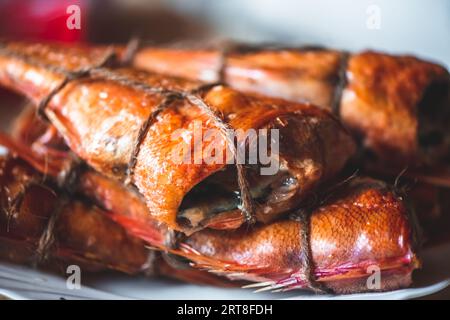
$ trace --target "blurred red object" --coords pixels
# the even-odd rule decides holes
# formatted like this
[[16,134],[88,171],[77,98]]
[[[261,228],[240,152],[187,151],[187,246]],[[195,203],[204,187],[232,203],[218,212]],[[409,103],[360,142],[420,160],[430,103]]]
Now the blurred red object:
[[[2,0],[0,3],[0,36],[3,38],[18,40],[51,41],[72,42],[85,41],[87,33],[86,29],[89,4],[90,0]],[[72,14],[67,12],[69,6],[78,6],[80,14],[80,28],[74,28],[70,29],[67,25],[67,21]]]
[[[89,6],[90,0],[0,0],[0,37],[5,39],[18,40],[67,42],[72,43],[86,41],[87,37],[87,32],[86,28],[87,24]],[[67,12],[70,5],[78,6],[80,14],[80,29],[74,28],[70,29],[67,25],[67,21],[72,14]],[[18,97],[0,88],[0,92],[1,104],[9,107],[17,104]]]

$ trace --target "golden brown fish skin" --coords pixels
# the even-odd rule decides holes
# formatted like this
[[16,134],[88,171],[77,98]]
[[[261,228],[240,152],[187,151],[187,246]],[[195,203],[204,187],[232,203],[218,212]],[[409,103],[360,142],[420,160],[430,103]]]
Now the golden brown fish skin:
[[[325,202],[312,212],[310,228],[311,251],[314,264],[313,270],[317,280],[339,294],[371,290],[367,287],[368,267],[375,265],[381,269],[381,286],[378,290],[390,290],[410,285],[410,274],[419,264],[413,241],[413,221],[408,217],[402,200],[381,182],[370,179],[358,179],[331,194]],[[306,286],[302,274],[302,243],[300,236],[303,231],[300,221],[284,220],[246,230],[242,228],[234,232],[202,230],[180,242],[181,251],[175,252],[192,260],[195,267],[211,269],[234,279],[261,282],[272,281],[277,289],[292,289]],[[71,202],[62,211],[55,230],[59,249],[53,255],[63,261],[80,263],[87,270],[95,271],[111,268],[124,272],[135,273],[142,270],[146,251],[141,240],[131,237],[120,227],[108,218],[109,212],[78,202]],[[210,279],[202,273],[178,271],[157,264],[158,274],[171,275],[183,280],[193,277],[192,281],[216,284],[218,279]],[[26,262],[17,258],[24,248],[23,241],[18,244],[12,233],[5,233],[7,240],[2,242],[2,256],[20,262]],[[33,220],[29,218],[25,219],[22,213],[27,211],[21,209],[10,223],[11,230],[17,230],[18,220],[30,224]],[[30,198],[31,202],[23,202],[24,208],[34,209],[35,198]],[[36,230],[36,236],[42,232],[41,227]],[[15,248],[12,252],[6,248]],[[51,204],[51,200],[44,203]]]
[[156,248],[162,248],[167,245],[166,240],[168,231],[167,227],[155,220],[149,212],[144,199],[132,189],[125,187],[113,179],[109,178],[91,170],[81,173],[76,187],[77,191],[85,197],[89,199],[106,211],[110,218],[124,227],[129,233],[142,239]]
[[[331,106],[335,88],[338,79],[339,67],[342,56],[341,52],[333,50],[263,50],[238,53],[230,53],[227,58],[224,79],[227,84],[237,89],[301,102],[308,101],[319,106]],[[148,48],[144,48],[138,51],[133,62],[136,67],[164,74],[178,76],[184,78],[209,82],[219,81],[218,76],[221,65],[221,53],[216,50]]]
[[[161,235],[166,233],[164,225],[156,223],[148,211],[141,196],[135,192],[134,188],[126,187],[119,182],[91,170],[80,171],[76,190],[101,207],[111,212],[113,218],[135,234],[139,234],[154,246],[159,246],[163,241]],[[20,143],[31,148],[20,148],[26,151],[22,156],[29,154],[34,154],[33,163],[43,162],[38,167],[44,169],[46,174],[49,174],[47,168],[56,161],[48,155],[59,155],[63,161],[58,160],[64,164],[64,160],[70,157],[70,152],[67,152],[67,148],[60,140],[59,135],[47,137],[54,127],[50,124],[45,124],[37,116],[33,109],[25,109],[18,117],[12,133],[16,138],[16,144]],[[317,140],[317,137],[307,137],[298,140],[305,143],[294,144],[282,137],[282,143],[289,146],[288,152],[293,155],[303,153],[302,158],[298,159],[299,163],[311,158],[317,158],[322,155],[311,153],[315,151],[312,144],[323,142]],[[239,210],[233,210],[230,214],[218,216],[208,221],[207,227],[219,229],[235,229],[243,223],[243,218]],[[294,136],[301,137],[312,133],[304,127],[308,125],[302,121],[298,123],[285,121],[280,117],[280,122],[284,121],[287,125],[283,131],[290,133],[284,136]],[[327,169],[331,171],[324,171],[323,175],[331,177],[340,165],[332,159],[340,159],[339,155],[329,154],[329,159],[323,159],[330,164],[319,170]],[[320,129],[325,134],[324,139],[330,144],[341,143],[335,139],[333,127]],[[291,203],[278,205],[273,207],[281,212],[288,211]],[[300,175],[296,177],[306,189],[308,185],[308,180]],[[66,170],[65,166],[60,166],[59,172]],[[37,133],[35,128],[41,128]],[[336,169],[332,168],[337,165]],[[41,160],[45,158],[45,162]]]
[[[310,238],[314,273],[318,281],[325,283],[328,288],[336,292],[347,293],[359,291],[367,291],[366,279],[368,275],[368,267],[375,265],[382,270],[382,281],[380,290],[389,290],[410,285],[410,273],[418,266],[413,236],[414,221],[406,216],[407,210],[400,197],[396,196],[384,183],[375,180],[359,178],[352,181],[343,188],[327,193],[327,198],[312,213]],[[264,282],[271,281],[277,289],[291,289],[305,287],[302,259],[302,226],[299,221],[285,220],[265,225],[260,225],[252,229],[242,228],[234,232],[202,230],[178,242],[180,249],[162,248],[193,261],[195,267],[209,269],[231,277],[247,281]],[[141,206],[122,211],[123,205],[113,203],[115,198],[119,203],[126,198],[113,189],[117,182],[104,176],[104,180],[94,179],[86,184],[99,183],[98,190],[89,187],[80,189],[88,198],[93,196],[105,207],[120,211],[116,213],[109,213],[96,208],[95,213],[100,213],[105,217],[111,217],[126,228],[129,233],[148,242],[153,246],[152,239],[143,237],[139,221],[127,222],[127,215],[136,212],[140,218],[139,209],[148,210]],[[69,230],[61,233],[70,235],[69,239],[82,239],[76,245],[87,251],[84,235],[90,235],[84,231],[99,224],[96,217],[91,217],[86,223],[72,214],[76,220],[68,223]],[[191,273],[176,272],[177,278],[192,277]],[[102,228],[93,235],[108,236],[102,231],[110,228]],[[205,277],[199,273],[194,280],[199,281]],[[104,246],[109,248],[112,244],[106,241]],[[130,208],[134,201],[131,193]],[[85,176],[80,180],[89,180],[89,176]],[[112,192],[108,197],[103,192]],[[95,172],[94,177],[100,176]],[[81,213],[86,210],[77,210]]]
[[[64,138],[71,149],[91,166],[103,174],[123,179],[141,127],[150,114],[163,99],[162,95],[145,93],[117,82],[94,77],[93,79],[81,79],[70,83],[54,97],[46,110],[46,115]],[[275,126],[282,119],[297,124],[304,122],[301,127],[304,132],[301,136],[312,140],[301,141],[297,136],[284,136],[283,127],[293,127],[285,124],[281,125],[280,132],[289,147],[280,146],[280,155],[286,166],[301,183],[295,198],[298,203],[322,181],[335,175],[354,152],[355,146],[350,136],[329,113],[307,104],[298,104],[282,100],[253,95],[245,95],[227,87],[219,86],[206,91],[202,96],[208,104],[225,118],[234,129],[255,129]],[[134,171],[134,183],[145,198],[151,213],[157,220],[176,230],[190,231],[177,223],[176,218],[179,206],[186,193],[205,178],[223,168],[225,164],[181,164],[170,161],[175,149],[179,148],[180,141],[171,139],[172,133],[179,129],[188,135],[192,134],[194,121],[201,121],[204,130],[216,127],[199,108],[184,101],[176,101],[174,107],[160,113],[143,140]],[[25,94],[35,102],[39,101],[63,79],[62,75],[26,63],[20,58],[0,53],[0,82]],[[96,54],[68,48],[56,50],[54,46],[45,50],[39,46],[43,53],[37,53],[33,46],[15,43],[8,46],[19,52],[27,54],[43,63],[57,66],[64,59],[72,61],[67,67],[72,71],[85,67],[86,61],[91,60],[94,66],[98,61]],[[199,87],[200,83],[127,69],[115,70],[118,75],[162,89],[189,90]],[[292,154],[290,149],[294,143],[300,153]],[[225,153],[226,144],[223,138],[219,145]],[[209,146],[204,142],[202,152]],[[302,159],[306,155],[312,155],[307,159]]]
[[[157,222],[150,214],[143,198],[134,188],[125,186],[115,179],[102,175],[97,172],[83,166],[76,169],[76,176],[71,179],[70,187],[65,184],[64,188],[70,188],[71,192],[94,204],[106,212],[110,218],[126,228],[128,232],[143,239],[154,247],[160,247],[166,245],[167,228],[162,224]],[[61,178],[68,175],[67,161],[71,158],[70,152],[56,131],[55,136],[48,137],[48,133],[55,127],[50,123],[46,123],[39,118],[33,108],[27,107],[18,116],[12,130],[12,135],[15,139],[0,134],[0,144],[10,145],[12,150],[20,157],[33,159],[30,163],[36,171],[39,171],[50,179],[61,184]],[[52,174],[47,168],[51,165],[57,167],[56,174]],[[48,155],[58,155],[57,162]]]
[[25,263],[31,263],[37,256],[36,251],[40,237],[47,227],[50,217],[56,210],[60,210],[56,223],[54,236],[57,245],[51,249],[50,256],[55,264],[60,260],[80,261],[87,270],[93,270],[109,268],[129,273],[135,273],[142,270],[147,262],[148,252],[144,245],[143,241],[129,236],[124,229],[109,219],[96,208],[76,201],[58,207],[59,195],[43,183],[43,177],[21,160],[3,156],[0,163],[1,167],[0,183],[2,188],[0,194],[2,206],[0,212],[0,236],[2,244],[1,256],[13,261]]
[[[22,43],[7,42],[0,44],[12,50],[16,50],[27,56],[31,56],[43,63],[50,65],[55,65],[73,71],[87,68],[96,62],[98,63],[105,55],[105,48],[89,48],[85,46],[69,46],[66,44],[50,44],[30,43],[26,45]],[[46,72],[40,68],[41,75],[36,74],[37,69],[27,69],[26,64],[18,59],[9,59],[3,56],[0,59],[0,77],[4,79],[3,85],[19,93],[26,92],[26,96],[38,103],[49,91],[63,79],[64,75],[59,73],[51,72]],[[65,53],[68,49],[74,55],[68,59]],[[14,75],[7,70],[15,70]]]
[[[364,145],[383,161],[401,166],[408,164],[417,166],[440,161],[447,155],[450,144],[448,137],[428,155],[429,148],[422,148],[419,143],[420,124],[427,121],[422,113],[433,112],[428,110],[437,109],[437,121],[450,121],[450,77],[448,71],[441,66],[409,56],[391,55],[373,51],[368,51],[350,55],[346,66],[347,82],[340,103],[339,115],[343,123],[360,136]],[[332,108],[339,76],[340,65],[344,64],[345,55],[341,52],[330,50],[287,49],[275,50],[261,48],[255,51],[231,53],[226,62],[224,81],[235,89],[280,97],[295,101],[308,101],[328,109]],[[190,78],[195,80],[216,81],[220,65],[220,52],[216,50],[167,49],[162,48],[143,48],[136,55],[134,65],[142,69]],[[446,104],[438,105],[431,101],[420,103],[431,87],[444,86],[440,95],[448,96]],[[449,136],[448,126],[443,125],[442,130]]]
[[[422,61],[416,58],[408,56],[394,56],[367,51],[350,57],[347,73],[349,81],[342,98],[340,115],[343,122],[353,131],[362,136],[364,144],[376,154],[392,162],[399,164],[409,163],[417,165],[424,161],[438,162],[443,156],[448,155],[448,142],[442,146],[440,154],[431,154],[435,159],[427,159],[419,143],[420,123],[425,120],[422,113],[431,112],[438,112],[433,125],[438,129],[440,121],[449,120],[450,100],[450,78],[447,70],[438,65]],[[431,85],[440,85],[445,86],[448,97],[446,104],[441,106],[434,106],[421,102]],[[448,131],[448,125],[441,128]]]
[[[342,168],[349,155],[353,153],[354,147],[353,143],[334,120],[320,113],[318,109],[308,106],[289,106],[285,101],[270,99],[263,100],[244,96],[230,89],[223,87],[217,87],[205,95],[205,101],[219,110],[224,114],[235,114],[230,123],[232,127],[244,130],[255,128],[272,127],[277,124],[277,120],[285,121],[286,125],[279,127],[282,138],[280,142],[280,156],[286,162],[285,166],[293,173],[303,187],[293,199],[299,201],[318,185],[317,183],[333,176]],[[207,125],[207,119],[202,117],[195,108],[187,107],[187,110],[170,110],[164,113],[164,121],[157,122],[150,129],[138,155],[138,163],[135,170],[135,182],[140,191],[147,200],[147,204],[152,214],[172,228],[181,229],[173,223],[175,214],[185,194],[194,186],[213,173],[224,167],[223,165],[210,165],[174,164],[170,161],[173,150],[179,146],[180,140],[173,141],[167,132],[167,128],[178,128],[189,134],[192,127],[192,121],[199,120]],[[156,176],[154,171],[147,169],[159,167]],[[323,141],[323,144],[316,144],[317,140]],[[220,144],[224,147],[223,154],[225,154],[225,143]],[[204,144],[205,150],[209,144]]]
[[74,201],[64,208],[61,212],[55,232],[56,234],[56,242],[65,249],[58,249],[55,253],[56,257],[61,257],[72,261],[80,257],[81,261],[86,260],[88,264],[92,258],[92,264],[97,264],[99,269],[111,269],[127,273],[134,274],[144,271],[151,266],[149,260],[149,251],[145,246],[143,241],[137,238],[130,236],[126,230],[108,218],[106,214],[100,209],[94,206]]
[[[195,269],[178,270],[167,264],[156,251],[149,251],[143,240],[133,236],[121,226],[108,218],[113,214],[90,204],[84,203],[73,198],[60,208],[54,231],[55,245],[50,250],[48,259],[42,262],[42,266],[52,270],[65,272],[68,265],[77,264],[85,271],[94,272],[112,270],[133,274],[145,272],[157,276],[163,276],[177,279],[187,282],[220,286],[234,286],[224,279]],[[36,251],[40,237],[47,226],[50,217],[57,209],[57,203],[61,200],[56,192],[44,184],[42,176],[26,163],[18,158],[0,156],[0,198],[1,202],[0,217],[0,258],[16,263],[31,264],[37,261],[38,257]]]
[[[380,182],[371,180],[362,180],[345,190],[334,195],[338,200],[333,200],[313,213],[311,230],[321,230],[311,236],[313,257],[316,265],[318,278],[323,277],[333,290],[345,292],[364,291],[363,286],[355,289],[360,277],[367,276],[366,269],[371,265],[375,264],[381,268],[386,281],[382,288],[386,290],[409,285],[409,273],[418,266],[411,243],[410,224],[405,215],[403,204]],[[219,254],[224,250],[238,262],[236,270],[230,267],[229,272],[242,272],[241,266],[250,268],[244,272],[243,280],[252,281],[264,281],[264,272],[269,272],[272,280],[282,280],[288,272],[299,268],[299,254],[301,247],[299,236],[301,232],[299,223],[288,220],[267,225],[251,231],[241,229],[235,233],[204,230],[190,236],[182,246],[186,244],[190,246],[192,242],[201,243],[200,248],[192,245],[192,248],[202,253],[210,251],[209,245],[217,241],[220,247],[212,257],[217,263],[229,262],[225,255]],[[127,223],[121,212],[116,214],[105,213],[126,228],[128,232],[156,247],[160,244],[150,237],[148,232],[142,233],[140,224]],[[323,246],[326,239],[334,239],[336,247],[332,253],[333,259]],[[197,261],[195,256],[188,255],[195,262],[199,262],[199,267],[203,269],[202,258]],[[367,233],[367,243],[357,243]],[[349,213],[348,202],[357,209]],[[367,210],[373,210],[376,212],[367,218]],[[343,223],[339,222],[344,215],[349,215]],[[272,250],[268,249],[268,243],[275,243]],[[347,278],[355,277],[353,285]],[[332,238],[336,234],[342,233],[342,237]],[[254,258],[250,260],[244,259],[247,255]],[[350,277],[344,276],[347,271]],[[153,232],[161,232],[159,228]],[[164,243],[159,247],[164,249]],[[366,284],[363,280],[360,285]],[[359,233],[359,239],[355,238]]]
[[[365,178],[357,178],[342,189],[331,196],[327,201],[312,212],[310,224],[310,244],[314,264],[313,269],[317,280],[337,292],[367,291],[366,280],[369,274],[367,267],[375,265],[382,271],[380,290],[387,290],[411,284],[411,271],[419,266],[414,239],[414,222],[410,220],[407,210],[401,198],[397,196],[385,185],[379,181]],[[242,273],[238,277],[255,281],[274,281],[274,285],[286,283],[285,288],[303,287],[305,283],[301,280],[303,276],[301,239],[302,227],[300,222],[292,220],[286,220],[259,226],[251,230],[242,229],[232,232],[206,230],[196,233],[185,240],[183,244],[188,257],[201,266],[220,270],[224,273]],[[204,260],[205,256],[211,260]]]
[[[373,51],[350,55],[347,70],[349,83],[344,92],[341,115],[344,123],[363,135],[367,132],[366,144],[379,153],[390,154],[391,149],[400,153],[398,161],[408,160],[418,152],[417,139],[418,122],[417,115],[421,98],[431,84],[440,83],[449,86],[449,72],[441,66],[409,56],[391,55]],[[308,101],[317,105],[329,108],[332,104],[336,84],[338,80],[339,66],[344,54],[337,50],[319,49],[297,49],[272,50],[268,49],[237,53],[231,53],[228,58],[225,79],[230,86],[246,91],[284,98],[296,101]],[[198,81],[215,81],[220,63],[220,52],[216,50],[200,50],[149,48],[142,48],[135,56],[134,65],[141,68]],[[10,47],[33,56],[49,64],[54,64],[72,70],[87,68],[95,61],[100,61],[105,52],[105,47],[69,47],[75,53],[71,59],[64,59],[66,48],[60,45],[35,44],[25,47],[19,43],[11,43]],[[123,48],[110,46],[119,57],[124,53]],[[384,141],[376,142],[377,136]],[[420,108],[428,108],[425,104]],[[55,82],[60,80],[57,76]]]

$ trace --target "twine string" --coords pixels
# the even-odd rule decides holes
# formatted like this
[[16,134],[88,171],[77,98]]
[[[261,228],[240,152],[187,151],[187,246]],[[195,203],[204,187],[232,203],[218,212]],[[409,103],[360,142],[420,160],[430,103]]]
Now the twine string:
[[[248,222],[254,222],[253,213],[254,209],[252,197],[251,196],[244,166],[240,164],[237,158],[237,147],[230,135],[230,131],[231,127],[206,102],[202,97],[202,93],[219,84],[216,83],[203,85],[193,90],[188,91],[178,90],[172,90],[159,87],[154,87],[143,82],[137,81],[117,72],[113,69],[106,68],[109,64],[113,65],[114,60],[117,60],[117,56],[112,48],[109,48],[100,62],[92,66],[71,72],[64,68],[49,64],[44,63],[30,56],[10,49],[4,43],[0,43],[0,55],[17,58],[26,63],[46,70],[64,75],[63,81],[53,88],[46,97],[41,100],[38,107],[38,113],[45,117],[45,110],[53,98],[71,82],[81,78],[99,78],[105,80],[112,81],[139,91],[149,94],[160,94],[164,97],[160,103],[144,122],[140,129],[127,167],[125,182],[129,184],[133,183],[133,176],[140,148],[151,125],[155,122],[158,115],[167,108],[174,106],[173,101],[177,99],[187,101],[201,109],[214,123],[223,135],[232,151],[235,161],[237,172],[237,178],[241,196],[241,210],[243,214]],[[138,49],[138,44],[131,43],[126,51],[125,58],[121,63],[132,61]]]

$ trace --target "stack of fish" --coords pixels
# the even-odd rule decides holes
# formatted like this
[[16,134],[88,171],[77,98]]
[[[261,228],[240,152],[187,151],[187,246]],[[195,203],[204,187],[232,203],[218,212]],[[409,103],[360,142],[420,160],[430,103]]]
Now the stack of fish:
[[[318,48],[289,48],[228,46],[225,50],[121,46],[93,47],[50,44],[7,42],[0,45],[0,84],[27,97],[33,106],[20,114],[10,135],[0,134],[0,144],[11,150],[1,161],[0,257],[22,263],[31,263],[54,269],[75,262],[92,271],[112,269],[133,274],[145,272],[197,282],[228,286],[230,279],[263,290],[311,289],[317,292],[347,293],[391,290],[411,285],[412,272],[421,266],[420,249],[424,238],[421,228],[440,218],[446,204],[438,198],[450,185],[450,75],[444,67],[415,58],[371,52],[356,54]],[[413,185],[413,191],[399,187],[399,174]],[[378,285],[367,284],[374,270],[380,274]]]

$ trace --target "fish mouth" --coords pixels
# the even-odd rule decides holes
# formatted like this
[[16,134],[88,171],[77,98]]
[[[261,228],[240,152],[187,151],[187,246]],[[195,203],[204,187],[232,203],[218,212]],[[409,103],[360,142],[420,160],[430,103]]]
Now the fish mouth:
[[[279,129],[279,148],[275,151],[269,146],[268,153],[277,165],[277,170],[271,174],[265,174],[266,169],[272,169],[273,165],[272,161],[268,164],[260,163],[244,165],[245,169],[245,174],[253,204],[252,209],[252,215],[258,222],[269,223],[296,210],[304,199],[314,191],[316,187],[328,179],[334,167],[327,163],[330,152],[325,148],[324,139],[335,139],[329,135],[329,129],[336,124],[332,121],[321,124],[315,114],[306,116],[301,120],[292,114],[285,114],[278,117],[266,125],[266,129]],[[191,233],[206,227],[217,229],[230,229],[237,228],[247,221],[241,209],[241,197],[236,166],[228,163],[222,170],[216,172],[193,187],[183,198],[177,212],[176,221],[185,233]],[[342,159],[342,167],[348,158],[336,153],[337,159],[333,159],[339,164]],[[354,151],[349,146],[348,151]]]
[[[177,222],[185,228],[192,229],[202,228],[206,226],[211,226],[222,219],[226,219],[233,215],[235,229],[246,221],[241,211],[241,195],[237,180],[236,167],[229,164],[222,170],[212,175],[194,187],[184,198],[179,208],[177,216]],[[290,175],[288,170],[282,168],[274,175],[259,175],[260,168],[257,164],[246,167],[247,178],[249,183],[251,197],[255,205],[255,214],[260,221],[271,221],[278,215],[294,208],[297,204],[295,197],[299,188],[298,180],[294,176]]]
[[450,156],[450,104],[450,80],[431,83],[426,89],[418,106],[418,146],[421,157],[426,164],[434,164],[445,158]]

